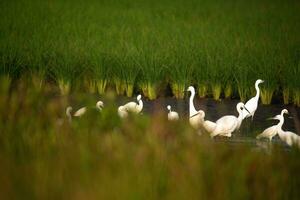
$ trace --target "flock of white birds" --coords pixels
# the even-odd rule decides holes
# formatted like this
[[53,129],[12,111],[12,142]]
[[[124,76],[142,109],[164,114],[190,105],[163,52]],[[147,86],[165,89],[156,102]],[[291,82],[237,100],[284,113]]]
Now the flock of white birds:
[[[220,118],[216,122],[205,120],[205,112],[202,110],[196,110],[194,104],[195,90],[193,86],[188,87],[187,91],[191,93],[189,100],[189,122],[192,127],[200,132],[204,130],[209,133],[211,137],[220,136],[231,137],[234,131],[238,131],[241,125],[243,120],[249,117],[253,118],[256,110],[257,110],[260,93],[259,85],[265,81],[258,79],[255,83],[256,95],[247,101],[246,104],[239,102],[236,106],[238,116],[230,115],[226,115]],[[280,115],[278,115],[269,119],[279,120],[279,123],[266,129],[260,134],[255,138],[259,139],[263,138],[267,138],[271,141],[274,136],[278,134],[280,139],[288,145],[290,146],[294,145],[300,147],[300,136],[295,133],[288,131],[281,130],[284,123],[284,114],[288,114],[288,110],[283,109]],[[137,98],[137,102],[129,102],[125,104],[118,107],[118,114],[120,118],[127,118],[129,113],[133,113],[138,114],[142,112],[143,106],[142,96],[138,94]],[[81,108],[74,113],[72,113],[72,107],[68,106],[66,110],[66,114],[70,122],[72,121],[72,117],[80,117],[86,113],[87,109],[86,107]],[[169,121],[175,121],[179,120],[179,114],[171,109],[171,105],[167,105],[168,114],[167,115]],[[98,101],[96,104],[96,108],[100,111],[103,109],[104,105],[102,101]]]

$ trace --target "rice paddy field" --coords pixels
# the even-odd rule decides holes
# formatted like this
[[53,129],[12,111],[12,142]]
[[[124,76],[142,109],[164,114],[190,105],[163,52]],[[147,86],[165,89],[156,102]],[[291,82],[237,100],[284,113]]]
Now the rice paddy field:
[[[272,142],[262,141],[258,143],[251,141],[241,145],[230,144],[230,139],[212,139],[206,134],[199,135],[188,125],[188,117],[183,116],[178,122],[167,122],[166,111],[154,103],[169,98],[173,102],[184,102],[186,97],[185,91],[190,84],[196,86],[197,100],[212,99],[221,109],[224,101],[246,101],[255,94],[254,82],[259,78],[266,81],[260,85],[261,91],[259,112],[265,109],[265,115],[271,117],[276,113],[269,112],[274,105],[277,110],[285,107],[292,111],[293,119],[287,119],[291,129],[299,134],[300,90],[300,2],[296,0],[227,0],[152,0],[100,0],[44,0],[1,0],[0,5],[0,199],[239,199],[300,199],[300,168],[299,149],[285,146],[276,139]],[[141,93],[146,105],[153,105],[142,115],[133,115],[124,120],[120,119],[116,111],[120,101],[131,99]],[[64,113],[68,105],[90,107],[85,116],[70,123]],[[258,128],[256,118],[254,122],[248,121],[245,125],[251,127],[247,133],[241,132],[236,134],[253,138],[270,124],[261,122]],[[105,107],[100,113],[92,107],[99,98],[104,101]]]

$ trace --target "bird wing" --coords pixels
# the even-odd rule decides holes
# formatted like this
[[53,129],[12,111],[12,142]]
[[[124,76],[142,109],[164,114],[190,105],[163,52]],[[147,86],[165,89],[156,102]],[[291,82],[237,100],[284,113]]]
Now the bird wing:
[[260,134],[256,137],[257,139],[264,138],[264,137],[269,138],[271,136],[272,136],[276,135],[277,131],[277,125],[273,125],[275,126],[272,126],[266,129]]
[[213,132],[216,127],[216,123],[212,122],[212,121],[207,120],[203,122],[203,126],[207,132]]
[[136,110],[137,103],[134,102],[130,102],[124,105],[124,107],[125,107],[127,111],[131,112],[135,112]]
[[86,111],[86,107],[82,107],[84,108],[81,108],[74,113],[75,118],[76,117],[79,117],[83,115],[83,113],[84,115]]
[[242,110],[243,112],[242,111],[243,115],[243,118],[246,118],[252,116],[255,111],[257,108],[257,103],[259,102],[257,102],[255,97],[252,97],[251,99],[246,102],[245,106],[247,109],[248,110],[244,109]]
[[211,135],[213,137],[220,134],[227,134],[233,132],[237,124],[237,118],[235,116],[231,115],[221,117],[219,120],[216,121],[216,126]]

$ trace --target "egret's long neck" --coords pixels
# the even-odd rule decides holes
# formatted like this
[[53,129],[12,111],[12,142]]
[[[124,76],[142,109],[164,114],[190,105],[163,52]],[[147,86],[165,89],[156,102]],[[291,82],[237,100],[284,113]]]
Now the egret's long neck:
[[71,110],[69,108],[66,112],[66,114],[70,122],[72,121]]
[[191,95],[189,101],[189,113],[190,117],[196,114],[197,112],[194,106],[193,99],[194,101],[195,92],[193,91],[191,91]]
[[259,99],[260,94],[259,83],[256,83],[255,86],[256,91],[256,95],[255,98],[258,99]]
[[282,128],[284,121],[284,117],[282,113],[280,119],[280,120],[277,126],[277,130],[280,130],[278,131],[282,130]]
[[238,108],[237,109],[238,113],[239,113],[238,117],[238,121],[240,121],[240,123],[243,119],[243,111],[241,107],[240,107]]
[[143,107],[143,102],[144,101],[140,100],[138,102],[138,107],[139,111],[141,111]]

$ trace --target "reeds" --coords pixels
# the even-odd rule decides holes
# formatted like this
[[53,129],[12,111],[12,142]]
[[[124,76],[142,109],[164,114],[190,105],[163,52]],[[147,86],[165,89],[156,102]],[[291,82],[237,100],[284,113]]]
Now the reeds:
[[[299,90],[298,79],[299,75],[299,58],[297,46],[299,39],[298,11],[294,1],[289,1],[284,7],[281,2],[255,1],[246,6],[243,1],[229,2],[225,3],[220,1],[212,2],[205,0],[199,2],[192,0],[190,4],[181,5],[181,0],[177,0],[167,7],[169,0],[165,2],[154,1],[149,8],[149,3],[143,0],[139,3],[128,0],[123,0],[117,7],[115,2],[106,2],[104,6],[99,2],[83,5],[79,1],[71,2],[55,2],[25,3],[24,1],[7,3],[0,8],[1,17],[0,22],[0,72],[8,75],[14,79],[26,74],[33,74],[32,83],[38,87],[42,87],[44,81],[54,80],[62,94],[67,94],[80,88],[84,88],[91,93],[105,94],[107,85],[115,85],[116,94],[130,96],[139,89],[150,99],[155,99],[166,85],[170,85],[174,96],[178,98],[183,98],[183,91],[191,84],[196,85],[200,97],[211,97],[215,99],[237,97],[244,101],[253,95],[253,83],[258,78],[266,79],[262,94],[262,101],[265,105],[270,103],[274,94],[282,94],[284,103],[292,102],[298,105],[295,90]],[[125,5],[133,5],[129,11]],[[233,7],[232,11],[228,11],[229,6]]]
[[[193,131],[185,120],[174,123],[168,123],[166,113],[161,114],[157,113],[152,117],[145,115],[132,116],[122,122],[117,115],[116,108],[113,101],[105,101],[105,108],[100,112],[91,108],[88,113],[78,120],[74,120],[70,124],[65,114],[65,104],[61,102],[63,98],[52,97],[43,91],[38,97],[31,92],[15,89],[10,92],[10,100],[4,104],[0,103],[0,175],[1,179],[0,184],[0,199],[29,199],[33,198],[50,199],[76,199],[80,198],[111,199],[143,199],[180,199],[184,198],[225,199],[297,199],[299,195],[300,174],[298,173],[300,164],[299,155],[300,151],[296,148],[287,149],[277,142],[273,143],[263,142],[255,148],[260,151],[253,151],[253,145],[232,145],[225,142],[216,142],[204,134],[200,136]],[[87,102],[96,102],[95,97],[91,94]],[[0,97],[9,95],[5,92],[0,90]],[[9,79],[3,78],[0,83],[0,87]],[[293,179],[289,180],[292,173]],[[79,97],[75,93],[74,98]]]

